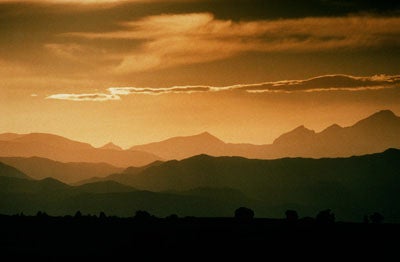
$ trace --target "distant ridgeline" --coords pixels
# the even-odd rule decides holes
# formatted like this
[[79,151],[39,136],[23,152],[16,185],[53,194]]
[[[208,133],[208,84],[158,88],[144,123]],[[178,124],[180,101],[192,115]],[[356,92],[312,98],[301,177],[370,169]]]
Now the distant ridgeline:
[[[5,164],[0,164],[0,214],[16,214],[35,215],[39,210],[50,215],[60,215],[73,214],[78,210],[85,214],[97,214],[101,212],[122,217],[130,217],[136,210],[144,210],[159,217],[165,217],[169,215],[205,217],[232,217],[232,211],[241,206],[251,208],[255,213],[255,217],[281,217],[286,210],[296,210],[301,217],[310,216],[314,217],[319,211],[330,208],[336,216],[336,221],[360,221],[376,212],[383,215],[386,222],[400,222],[400,207],[398,203],[400,188],[400,149],[389,149],[381,153],[345,158],[325,158],[321,159],[291,158],[272,160],[260,160],[237,157],[215,157],[200,155],[179,161],[175,160],[165,162],[157,161],[144,167],[132,167],[123,171],[115,170],[115,174],[94,178],[72,185],[66,184],[52,178],[35,180],[15,168]],[[97,172],[97,165],[86,167],[86,172]],[[13,159],[15,163],[23,163],[24,159],[19,162]]]
[[[0,134],[0,157],[37,157],[50,159],[57,162],[72,162],[103,163],[114,166],[98,167],[98,170],[108,169],[109,174],[117,172],[119,170],[110,170],[114,167],[125,168],[132,166],[145,166],[155,161],[180,160],[202,154],[213,156],[238,156],[257,159],[275,159],[287,157],[306,157],[310,158],[333,157],[349,157],[355,155],[362,155],[382,152],[389,148],[400,148],[400,118],[388,110],[382,110],[360,121],[349,127],[341,127],[335,124],[318,133],[301,126],[280,136],[271,144],[262,145],[226,143],[207,132],[192,136],[171,138],[164,141],[134,146],[128,150],[124,150],[110,142],[101,148],[95,148],[89,144],[75,141],[55,135],[35,133],[23,135],[10,133]],[[32,163],[21,164],[16,160],[0,160],[5,163],[16,166],[29,175],[29,170],[38,168],[48,164]],[[104,173],[98,171],[91,176],[104,176]],[[85,176],[80,180],[89,178],[86,171],[79,175]],[[63,182],[78,182],[75,178]],[[59,173],[60,168],[54,167]],[[74,167],[66,167],[70,170]],[[65,175],[59,175],[58,179]],[[58,165],[53,162],[52,166]],[[46,167],[45,172],[49,172]],[[29,168],[25,168],[29,164]]]
[[312,158],[331,157],[349,157],[355,155],[362,155],[381,152],[389,148],[400,148],[400,118],[392,112],[388,110],[383,110],[372,115],[360,121],[349,127],[341,127],[336,124],[332,125],[319,133],[301,126],[291,131],[280,136],[271,144],[264,145],[238,144],[226,143],[206,132],[198,135],[186,137],[178,137],[159,142],[136,146],[132,147],[131,150],[144,151],[158,156],[165,160],[174,159],[182,159],[201,154],[205,154],[215,156],[240,156],[248,158],[263,159],[274,159],[288,157],[308,157]]

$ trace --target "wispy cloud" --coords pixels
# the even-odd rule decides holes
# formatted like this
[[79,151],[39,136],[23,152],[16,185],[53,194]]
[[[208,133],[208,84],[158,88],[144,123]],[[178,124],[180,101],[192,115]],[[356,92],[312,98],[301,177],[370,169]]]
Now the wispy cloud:
[[120,98],[118,95],[110,94],[95,93],[93,94],[56,94],[46,97],[46,99],[66,100],[73,101],[105,101],[116,100],[120,100]]
[[139,72],[181,65],[206,62],[222,59],[237,55],[243,52],[255,51],[260,52],[273,52],[282,51],[305,52],[349,48],[360,48],[390,45],[400,46],[400,17],[351,16],[347,17],[327,17],[292,19],[251,21],[239,22],[217,19],[210,13],[193,13],[189,14],[169,14],[146,17],[136,21],[121,23],[122,30],[101,33],[75,32],[64,34],[64,36],[94,39],[105,39],[112,40],[133,39],[143,41],[142,45],[121,57],[121,62],[115,67],[114,71],[120,73]]
[[46,97],[48,99],[55,99],[77,101],[97,101],[120,100],[121,96],[132,95],[151,95],[174,94],[184,94],[214,92],[226,92],[231,91],[253,93],[284,93],[307,92],[338,91],[354,91],[377,90],[383,89],[398,88],[400,84],[400,75],[392,76],[382,75],[378,75],[366,77],[359,77],[344,75],[325,75],[303,80],[287,80],[271,82],[266,82],[254,84],[241,84],[221,87],[211,86],[176,86],[163,88],[141,87],[111,87],[107,89],[108,93],[82,94],[57,94]]

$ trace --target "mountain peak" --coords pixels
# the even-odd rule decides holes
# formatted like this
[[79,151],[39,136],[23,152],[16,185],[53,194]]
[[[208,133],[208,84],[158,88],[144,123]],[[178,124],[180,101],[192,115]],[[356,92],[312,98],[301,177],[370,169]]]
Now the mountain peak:
[[110,142],[108,143],[98,149],[112,150],[116,150],[120,151],[123,150],[120,146],[113,144],[115,143]]
[[195,135],[190,138],[195,138],[196,140],[198,139],[205,142],[210,143],[212,143],[211,142],[220,144],[221,143],[225,143],[222,140],[217,137],[206,131],[196,135]]
[[400,122],[400,117],[396,116],[392,111],[388,110],[381,110],[358,122],[353,126],[362,126],[366,127],[371,126],[380,127],[383,125],[385,126],[393,124]]
[[390,110],[383,110],[379,111],[371,115],[369,118],[386,118],[384,119],[391,118],[397,118],[397,116]]
[[300,126],[299,126],[292,131],[293,132],[310,132],[314,133],[314,131],[307,128],[303,125],[302,125]]
[[314,136],[315,135],[315,131],[307,128],[303,125],[301,125],[289,132],[285,133],[276,139],[273,143],[274,144],[281,144],[294,143],[298,143],[295,141],[303,141],[304,143],[304,140]]
[[331,125],[322,131],[321,133],[330,132],[332,132],[337,131],[342,129],[343,128],[339,125],[337,124],[333,124]]
[[203,132],[197,135],[194,135],[194,137],[198,137],[207,138],[218,139],[219,141],[219,139],[210,133],[206,131],[204,132]]

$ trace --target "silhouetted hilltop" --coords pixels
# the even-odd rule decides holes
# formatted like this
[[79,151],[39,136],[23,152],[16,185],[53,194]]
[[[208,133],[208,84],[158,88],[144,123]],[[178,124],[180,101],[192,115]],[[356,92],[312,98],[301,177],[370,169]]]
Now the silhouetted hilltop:
[[381,152],[391,147],[400,148],[400,117],[398,117],[392,112],[388,110],[383,110],[372,115],[360,121],[349,127],[341,127],[335,124],[318,133],[303,126],[298,127],[291,131],[281,135],[272,144],[268,145],[236,144],[226,143],[207,133],[194,136],[172,138],[164,141],[137,146],[130,148],[155,154],[165,159],[175,159],[179,160],[201,154],[206,154],[214,156],[240,156],[248,158],[265,159],[274,159],[286,157],[308,157],[312,158],[331,157],[347,157],[355,155],[361,155]]
[[26,201],[29,201],[29,194],[36,193],[53,193],[62,194],[66,190],[70,188],[69,186],[57,180],[50,178],[46,178],[42,180],[30,180],[18,178],[6,177],[0,177],[0,194],[8,193],[12,193],[25,194]]
[[274,141],[273,144],[277,145],[287,143],[287,141],[294,141],[294,143],[298,143],[311,142],[316,133],[312,130],[308,129],[304,126],[302,125],[287,133],[283,134]]
[[108,173],[108,176],[101,176],[103,177],[96,176],[81,180],[73,184],[77,185],[82,185],[82,184],[98,182],[105,181],[109,181],[111,180],[126,184],[125,177],[126,179],[125,173],[132,175],[137,174],[148,168],[153,166],[157,166],[163,163],[162,161],[155,161],[147,165],[138,167],[129,167],[125,169],[122,173],[114,172],[112,172]]
[[98,149],[113,150],[123,150],[120,146],[113,144],[115,143],[109,142],[111,143],[108,143]]
[[17,168],[34,179],[41,179],[49,177],[59,180],[65,183],[73,183],[94,177],[104,177],[114,173],[122,172],[123,168],[118,168],[105,163],[64,163],[55,161],[48,159],[36,157],[25,158],[19,157],[0,157],[0,162],[2,162]]
[[108,163],[108,164],[120,167],[137,166],[142,166],[160,159],[160,158],[150,153],[128,150],[120,150],[110,149],[106,150],[95,148],[88,144],[74,141],[60,136],[49,134],[31,133],[33,134],[19,135],[14,135],[8,134],[2,137],[9,138],[9,140],[0,140],[0,156],[7,157],[31,157],[36,156],[62,162],[78,162],[101,163]]
[[147,165],[138,167],[129,167],[125,169],[123,173],[127,173],[131,174],[138,173],[144,170],[145,169],[146,169],[153,166],[158,166],[162,164],[164,162],[160,161],[155,161]]
[[208,153],[213,155],[217,155],[224,154],[224,148],[226,144],[224,142],[207,132],[205,132],[200,134],[192,136],[182,137],[176,137],[165,140],[161,142],[152,143],[144,145],[140,145],[131,147],[130,150],[136,150],[148,152],[152,152],[157,155],[165,159],[180,159],[185,158],[189,156],[197,155],[203,153]]
[[2,160],[0,160],[0,176],[3,177],[10,177],[27,179],[31,179],[31,178],[19,170],[11,166],[4,164]]

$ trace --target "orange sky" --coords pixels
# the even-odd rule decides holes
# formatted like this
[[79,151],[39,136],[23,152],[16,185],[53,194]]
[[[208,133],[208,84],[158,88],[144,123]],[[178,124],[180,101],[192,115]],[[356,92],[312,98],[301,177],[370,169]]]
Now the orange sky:
[[53,133],[98,145],[111,141],[125,147],[181,135],[190,135],[207,131],[229,142],[269,143],[280,134],[303,124],[318,131],[334,123],[346,126],[381,109],[390,109],[400,116],[400,97],[398,63],[400,56],[400,19],[397,6],[385,5],[385,1],[375,6],[369,6],[358,1],[350,1],[348,5],[339,5],[339,1],[314,1],[315,8],[308,7],[311,1],[300,1],[291,9],[272,1],[236,1],[236,7],[224,0],[160,1],[88,1],[83,5],[78,1],[0,1],[1,22],[0,35],[0,109],[3,115],[0,119],[0,132],[42,132]]

